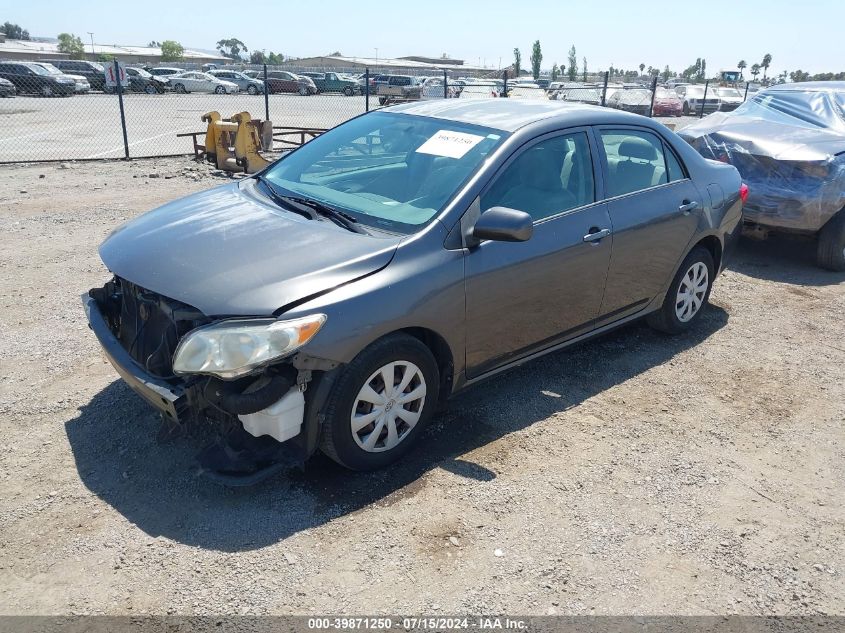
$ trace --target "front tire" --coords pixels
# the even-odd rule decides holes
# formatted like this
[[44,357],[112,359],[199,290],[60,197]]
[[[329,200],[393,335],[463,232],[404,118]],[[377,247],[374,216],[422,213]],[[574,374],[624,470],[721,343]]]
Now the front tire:
[[184,94],[187,92],[185,87],[182,83],[178,83],[174,85],[174,91],[179,94]]
[[344,88],[343,93],[345,96],[350,97],[354,95],[354,91],[352,87],[348,86]]
[[436,408],[438,397],[439,374],[436,362],[429,349],[418,340],[406,334],[395,334],[377,341],[362,351],[345,368],[330,392],[322,411],[325,421],[321,433],[321,450],[330,458],[349,469],[363,471],[381,468],[399,459],[411,450]]
[[688,330],[699,320],[708,302],[715,274],[715,266],[711,253],[702,246],[696,246],[688,255],[679,268],[669,288],[661,308],[648,316],[647,321],[651,327],[666,333],[675,334]]
[[253,95],[257,95],[258,91],[255,85],[249,85],[247,89],[248,94]]
[[144,89],[144,92],[149,95],[156,94],[158,92],[156,88],[153,84],[147,84]]
[[307,96],[308,94],[308,90],[304,87],[300,87],[298,93],[302,96]]
[[837,272],[845,272],[845,208],[827,222],[819,233],[817,249],[817,265],[822,268]]
[[217,86],[214,91],[217,94],[224,94],[227,92],[226,91],[225,87],[221,86]]

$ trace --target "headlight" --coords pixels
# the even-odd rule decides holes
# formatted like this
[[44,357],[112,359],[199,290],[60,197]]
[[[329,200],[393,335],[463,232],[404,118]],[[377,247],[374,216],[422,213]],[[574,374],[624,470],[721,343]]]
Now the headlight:
[[284,321],[274,320],[228,320],[212,325],[199,328],[188,333],[179,344],[173,358],[173,372],[179,374],[211,374],[226,378],[234,378],[247,373],[274,360],[284,357],[306,344],[319,330],[327,318],[323,313],[297,319]]

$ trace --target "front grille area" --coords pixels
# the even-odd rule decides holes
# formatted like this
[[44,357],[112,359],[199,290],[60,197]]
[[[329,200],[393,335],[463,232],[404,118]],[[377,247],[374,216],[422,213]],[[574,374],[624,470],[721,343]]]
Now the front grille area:
[[152,375],[163,378],[172,378],[172,358],[180,339],[189,331],[211,321],[196,308],[143,288],[117,276],[104,289],[104,295],[101,301],[111,327],[122,346],[139,365]]

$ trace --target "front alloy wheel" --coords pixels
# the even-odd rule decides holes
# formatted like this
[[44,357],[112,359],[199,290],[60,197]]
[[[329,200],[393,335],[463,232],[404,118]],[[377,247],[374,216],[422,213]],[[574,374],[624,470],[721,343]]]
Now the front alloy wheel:
[[431,351],[419,340],[407,334],[392,334],[373,343],[362,351],[339,372],[321,409],[322,420],[320,447],[325,454],[345,467],[355,470],[372,470],[386,466],[400,458],[412,448],[435,409],[439,390],[439,370]]
[[425,379],[420,369],[413,363],[406,361],[390,362],[372,374],[357,395],[350,419],[353,438],[360,448],[368,452],[379,452],[389,450],[395,447],[407,437],[419,420],[424,405],[427,390]]

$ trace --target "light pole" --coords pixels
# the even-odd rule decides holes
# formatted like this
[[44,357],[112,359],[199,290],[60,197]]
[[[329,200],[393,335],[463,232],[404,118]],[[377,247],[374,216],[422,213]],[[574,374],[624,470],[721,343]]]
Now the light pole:
[[92,53],[91,51],[92,57],[93,59],[95,54],[94,47],[93,32],[88,32],[89,35],[91,39],[92,49]]
[[378,62],[378,51],[379,51],[378,47],[374,47],[375,53],[375,60],[377,64]]

